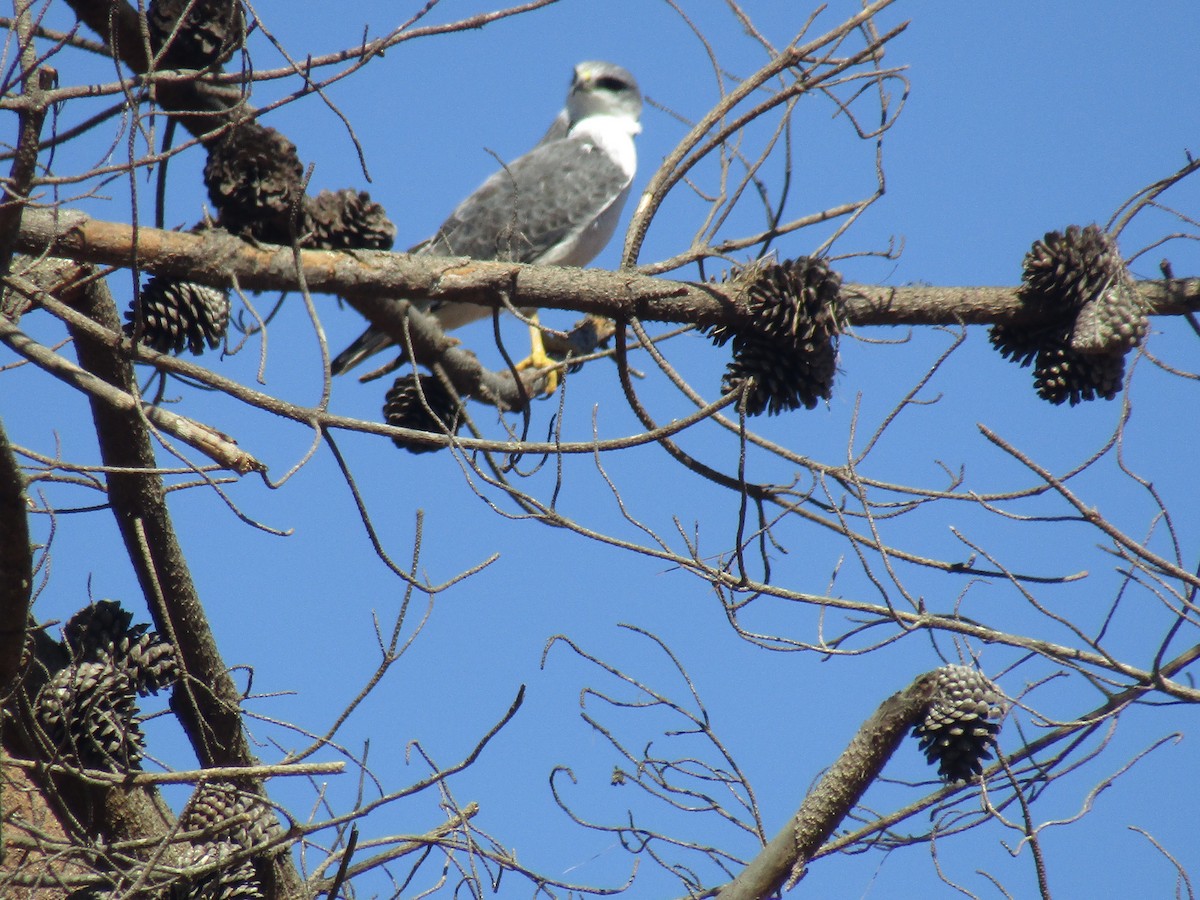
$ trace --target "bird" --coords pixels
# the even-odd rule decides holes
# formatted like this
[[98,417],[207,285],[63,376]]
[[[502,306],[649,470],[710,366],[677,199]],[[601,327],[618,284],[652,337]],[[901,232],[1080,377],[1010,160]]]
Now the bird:
[[[592,261],[611,239],[636,173],[637,158],[634,137],[641,131],[642,96],[637,82],[627,69],[607,61],[584,61],[575,66],[565,105],[542,138],[531,150],[497,170],[453,210],[433,237],[409,251],[420,255],[463,256],[475,259],[581,267]],[[382,331],[371,326],[331,362],[331,373],[338,376],[396,342]],[[413,301],[414,307],[432,313],[446,331],[491,315],[487,307],[463,303]],[[546,368],[555,364],[545,353],[535,311],[531,311],[531,355],[520,367]],[[546,390],[552,392],[557,382],[552,373]]]

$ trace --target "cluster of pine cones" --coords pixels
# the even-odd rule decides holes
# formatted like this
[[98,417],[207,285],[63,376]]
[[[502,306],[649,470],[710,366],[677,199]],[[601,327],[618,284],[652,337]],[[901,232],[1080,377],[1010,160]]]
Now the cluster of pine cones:
[[1050,232],[1033,246],[1025,259],[1021,299],[1037,313],[1037,325],[998,325],[992,327],[989,338],[1002,355],[1022,366],[1034,365],[1035,387],[1040,397],[1054,404],[1076,403],[1097,398],[1112,399],[1120,390],[1127,352],[1140,343],[1148,331],[1148,319],[1134,283],[1112,237],[1094,224],[1082,228],[1070,225],[1065,232]]

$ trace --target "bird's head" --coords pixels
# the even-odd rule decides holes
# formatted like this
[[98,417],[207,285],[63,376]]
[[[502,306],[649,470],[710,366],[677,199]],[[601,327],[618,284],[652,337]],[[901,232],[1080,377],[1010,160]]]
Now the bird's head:
[[587,61],[576,65],[567,101],[568,120],[573,124],[591,116],[600,115],[611,115],[637,122],[642,108],[642,98],[636,80],[624,67],[601,61]]

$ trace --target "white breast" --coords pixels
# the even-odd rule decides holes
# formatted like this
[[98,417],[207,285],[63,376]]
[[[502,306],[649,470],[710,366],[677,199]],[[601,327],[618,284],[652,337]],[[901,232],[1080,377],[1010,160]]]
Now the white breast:
[[607,115],[595,115],[582,120],[571,129],[570,137],[586,139],[592,145],[591,152],[602,153],[618,165],[625,177],[623,183],[597,218],[579,232],[571,235],[549,250],[538,259],[540,264],[575,266],[585,266],[599,254],[612,238],[636,171],[637,157],[633,138],[640,130],[640,125],[627,117]]

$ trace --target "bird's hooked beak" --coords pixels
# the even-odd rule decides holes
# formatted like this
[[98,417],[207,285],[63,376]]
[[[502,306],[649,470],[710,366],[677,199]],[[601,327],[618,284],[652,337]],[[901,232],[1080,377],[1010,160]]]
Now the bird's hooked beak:
[[575,66],[571,88],[572,93],[581,90],[595,78],[595,70],[585,64],[580,64]]

